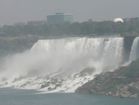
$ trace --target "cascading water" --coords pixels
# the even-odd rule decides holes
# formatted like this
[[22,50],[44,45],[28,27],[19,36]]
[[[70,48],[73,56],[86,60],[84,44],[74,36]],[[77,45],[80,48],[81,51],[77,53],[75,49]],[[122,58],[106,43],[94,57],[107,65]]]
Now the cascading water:
[[[123,50],[123,46],[124,42],[122,37],[118,37],[114,38],[72,38],[58,39],[44,40],[40,40],[36,43],[34,45],[31,49],[31,50],[25,52],[21,54],[17,54],[11,57],[8,57],[1,68],[0,78],[1,82],[1,86],[11,86],[21,88],[42,88],[47,87],[51,80],[52,81],[53,81],[51,85],[52,88],[53,86],[53,90],[55,90],[62,91],[62,89],[59,89],[63,87],[63,91],[65,91],[72,87],[73,89],[74,85],[77,85],[73,90],[75,89],[82,84],[93,78],[94,74],[98,73],[99,73],[115,69],[115,68],[120,66],[122,63]],[[95,71],[93,75],[90,75],[90,77],[85,77],[73,76],[74,74],[78,74],[78,73],[87,68],[91,68]],[[57,80],[55,80],[55,79],[54,77],[61,78]],[[50,87],[46,89],[51,91]],[[72,84],[70,83],[75,83],[76,84]],[[71,81],[69,80],[67,79],[71,79]]]
[[129,57],[130,61],[133,61],[139,58],[139,37],[136,37],[134,41],[131,49],[130,58]]

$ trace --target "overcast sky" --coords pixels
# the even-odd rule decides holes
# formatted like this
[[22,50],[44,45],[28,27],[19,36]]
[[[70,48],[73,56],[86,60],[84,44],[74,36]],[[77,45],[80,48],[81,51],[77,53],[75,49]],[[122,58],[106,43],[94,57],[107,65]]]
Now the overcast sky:
[[91,18],[94,20],[105,20],[112,19],[116,17],[139,17],[139,0],[0,0],[0,24],[11,24],[17,22],[24,22],[32,20],[42,20],[46,19],[46,16],[50,14],[54,14],[56,12],[63,12],[68,14],[72,14],[74,16],[75,20],[79,20],[82,21]]

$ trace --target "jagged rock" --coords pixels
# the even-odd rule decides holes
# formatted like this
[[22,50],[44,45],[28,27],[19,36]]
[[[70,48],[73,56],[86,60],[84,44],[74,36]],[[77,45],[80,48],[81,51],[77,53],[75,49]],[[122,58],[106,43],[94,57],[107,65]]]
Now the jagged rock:
[[127,97],[139,97],[139,60],[133,62],[127,66],[121,67],[113,72],[109,72],[103,73],[97,76],[96,77],[95,79],[90,81],[77,89],[76,92],[81,93],[99,94],[106,95],[114,96]]

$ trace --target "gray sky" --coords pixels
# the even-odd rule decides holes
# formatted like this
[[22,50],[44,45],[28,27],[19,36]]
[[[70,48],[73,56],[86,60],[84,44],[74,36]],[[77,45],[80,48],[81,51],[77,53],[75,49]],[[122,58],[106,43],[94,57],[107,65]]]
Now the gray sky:
[[139,17],[139,0],[0,0],[0,24],[11,24],[17,22],[25,22],[31,20],[42,20],[46,19],[46,16],[50,14],[54,14],[56,12],[64,12],[70,14],[71,14],[74,16],[75,20],[79,20],[82,21],[91,18],[94,20],[105,20],[112,19],[116,17]]

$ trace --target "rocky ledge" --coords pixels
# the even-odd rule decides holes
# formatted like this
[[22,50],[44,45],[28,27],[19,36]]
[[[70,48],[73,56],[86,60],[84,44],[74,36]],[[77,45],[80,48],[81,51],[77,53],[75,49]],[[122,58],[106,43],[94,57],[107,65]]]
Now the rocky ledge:
[[128,97],[132,97],[136,98],[139,97],[139,60],[133,62],[127,66],[123,66],[119,68],[113,72],[102,73],[102,74],[96,76],[96,78],[88,82],[82,86],[77,89],[76,91],[77,93],[81,93],[98,94],[110,96]]

